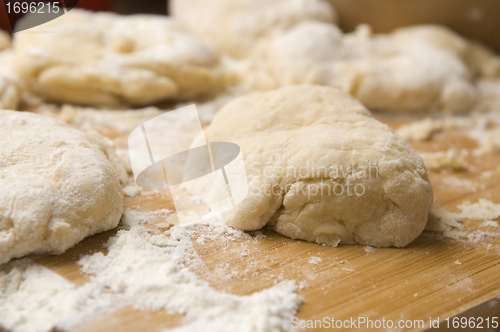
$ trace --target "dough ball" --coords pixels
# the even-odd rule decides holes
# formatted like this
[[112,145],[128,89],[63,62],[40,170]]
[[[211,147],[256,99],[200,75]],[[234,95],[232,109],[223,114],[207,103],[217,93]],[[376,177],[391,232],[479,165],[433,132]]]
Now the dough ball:
[[94,143],[96,138],[89,139],[86,133],[68,127],[50,118],[29,113],[9,111],[0,111],[0,191],[0,264],[15,258],[30,254],[60,254],[86,237],[116,227],[120,219],[123,208],[123,196],[119,179],[102,145]]
[[218,87],[218,59],[212,51],[194,36],[187,32],[171,19],[159,16],[143,15],[121,16],[109,13],[91,13],[74,9],[63,16],[42,25],[40,29],[53,31],[56,33],[26,34],[17,34],[15,41],[15,69],[27,83],[30,89],[51,101],[114,107],[125,104],[144,105],[167,99],[184,99],[211,92]]
[[210,45],[223,54],[238,58],[246,57],[252,52],[258,41],[272,34],[281,32],[302,21],[313,20],[331,23],[336,23],[337,17],[335,10],[327,1],[323,0],[215,0],[208,1],[203,0],[173,0],[170,7],[172,15],[178,19]]
[[[432,190],[423,161],[409,145],[386,125],[374,119],[364,106],[346,93],[334,88],[308,85],[286,87],[281,89],[238,98],[221,109],[205,132],[207,142],[233,142],[240,146],[244,159],[249,191],[245,199],[220,217],[229,225],[242,230],[257,230],[267,224],[285,236],[335,246],[339,243],[402,247],[414,240],[424,229],[433,197]],[[201,182],[186,183],[186,187],[192,194],[199,195],[204,201],[217,199],[217,192]],[[192,145],[198,143],[199,136]]]
[[369,29],[363,26],[354,33],[343,35],[337,27],[319,22],[306,22],[294,27],[284,34],[276,38],[269,44],[267,57],[269,66],[280,86],[295,84],[312,83],[337,87],[357,98],[370,109],[390,111],[427,112],[434,111],[463,112],[471,109],[476,101],[477,94],[474,85],[474,77],[465,59],[468,45],[464,40],[441,27],[429,26],[419,26],[397,30],[389,34],[372,35]]

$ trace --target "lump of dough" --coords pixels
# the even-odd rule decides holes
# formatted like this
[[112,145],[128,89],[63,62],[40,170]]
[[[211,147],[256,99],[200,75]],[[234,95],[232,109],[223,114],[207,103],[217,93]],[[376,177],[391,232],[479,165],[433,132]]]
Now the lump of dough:
[[467,45],[462,39],[441,27],[429,26],[419,26],[401,29],[389,34],[372,35],[368,27],[362,26],[356,32],[344,35],[337,27],[319,22],[304,22],[277,37],[269,44],[266,56],[269,62],[269,66],[280,86],[309,83],[327,85],[337,87],[357,98],[370,109],[393,111],[426,112],[440,110],[451,112],[463,112],[471,109],[475,102],[477,95],[474,85],[472,73],[465,60]]
[[300,22],[308,20],[336,23],[337,17],[335,10],[326,0],[213,0],[209,1],[203,0],[175,0],[171,2],[170,8],[172,15],[184,24],[220,53],[229,55],[238,58],[246,57],[251,53],[259,40],[273,34],[287,29]]
[[[354,98],[335,88],[307,85],[286,87],[281,89],[238,98],[221,109],[205,132],[207,142],[232,142],[239,145],[243,155],[249,189],[246,199],[220,216],[224,222],[233,227],[244,230],[257,230],[267,224],[285,236],[334,246],[339,243],[402,247],[414,240],[424,229],[432,202],[432,190],[423,161],[409,145],[386,125],[374,119],[366,108]],[[194,181],[185,183],[186,189],[206,201],[217,199],[218,190],[211,190],[209,185]],[[192,145],[198,143],[199,136]]]
[[67,14],[40,26],[40,29],[53,31],[55,33],[25,34],[17,34],[15,38],[15,69],[31,90],[51,101],[114,107],[125,104],[136,105],[150,104],[166,99],[179,99],[190,98],[205,93],[209,93],[218,88],[218,59],[209,48],[171,19],[159,16],[143,15],[121,16],[109,13],[91,13],[74,9]]
[[0,197],[0,264],[8,261],[13,258],[35,253],[60,254],[86,237],[116,227],[120,219],[123,208],[123,196],[119,178],[107,156],[108,152],[95,138],[90,138],[83,132],[68,127],[51,118],[24,112],[0,111]]

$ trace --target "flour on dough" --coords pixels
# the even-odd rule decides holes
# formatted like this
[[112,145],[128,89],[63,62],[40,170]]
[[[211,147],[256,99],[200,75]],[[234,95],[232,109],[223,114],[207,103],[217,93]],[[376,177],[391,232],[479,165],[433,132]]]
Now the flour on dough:
[[0,197],[0,264],[15,258],[30,254],[60,254],[88,236],[116,227],[120,219],[123,208],[123,196],[120,180],[115,170],[110,153],[103,143],[83,132],[68,127],[50,118],[25,112],[0,111],[0,156],[0,186],[2,193]]
[[460,52],[468,45],[459,37],[443,27],[433,26],[418,26],[399,29],[389,34],[373,35],[368,26],[361,26],[353,33],[344,34],[335,26],[319,22],[304,22],[295,26],[269,43],[266,56],[270,69],[279,85],[302,84],[319,84],[337,87],[357,98],[370,109],[390,111],[427,112],[434,111],[461,112],[469,110],[476,103],[477,95],[471,70]]
[[222,54],[237,58],[243,58],[251,54],[260,42],[272,35],[282,32],[300,22],[310,20],[331,23],[337,23],[336,11],[327,1],[322,0],[212,0],[208,2],[204,0],[175,0],[170,2],[170,10],[173,16],[188,27],[216,50]]
[[[221,109],[205,132],[206,140],[212,142],[232,142],[240,145],[245,163],[249,193],[243,201],[221,217],[225,223],[238,229],[247,230],[258,230],[267,224],[283,235],[334,246],[340,243],[358,243],[375,246],[405,246],[417,237],[424,229],[432,202],[432,190],[423,161],[408,144],[387,126],[375,120],[363,105],[348,95],[334,88],[304,85],[287,87],[277,90],[238,98]],[[186,187],[192,194],[200,196],[204,200],[217,198],[217,192],[212,192],[209,185],[202,181],[186,183]]]
[[54,33],[36,34],[17,34],[15,38],[15,68],[31,90],[51,101],[114,107],[125,104],[140,105],[150,104],[166,99],[177,99],[190,98],[217,89],[218,83],[218,58],[209,48],[171,19],[165,17],[149,15],[121,16],[109,13],[92,13],[74,9],[62,16],[39,27],[41,29],[54,31]]

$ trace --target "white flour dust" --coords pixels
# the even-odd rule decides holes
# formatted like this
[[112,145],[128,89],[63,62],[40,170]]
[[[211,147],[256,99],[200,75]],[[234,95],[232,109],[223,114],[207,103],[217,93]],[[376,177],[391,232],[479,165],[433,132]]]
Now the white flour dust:
[[[126,210],[121,226],[132,227],[128,230],[121,230],[106,243],[107,255],[101,252],[82,257],[79,261],[83,272],[91,275],[90,282],[81,287],[77,287],[59,275],[26,259],[5,264],[0,271],[0,324],[12,331],[48,331],[54,328],[70,329],[99,315],[108,314],[130,304],[139,310],[166,310],[170,313],[186,315],[181,326],[172,331],[260,331],[264,332],[289,331],[291,318],[296,314],[303,300],[297,293],[297,287],[294,281],[284,281],[269,289],[247,296],[238,296],[217,291],[191,271],[187,266],[196,266],[202,262],[193,247],[191,237],[199,225],[174,225],[164,233],[158,234],[140,225],[170,215],[169,209],[147,212]],[[210,227],[210,233],[207,237],[234,235],[234,230],[222,225]]]
[[68,330],[85,321],[97,316],[117,309],[116,303],[110,294],[103,293],[101,287],[94,283],[89,283],[79,288],[56,273],[28,259],[21,259],[0,266],[0,325],[11,331],[28,332],[50,331],[55,327],[59,329]]

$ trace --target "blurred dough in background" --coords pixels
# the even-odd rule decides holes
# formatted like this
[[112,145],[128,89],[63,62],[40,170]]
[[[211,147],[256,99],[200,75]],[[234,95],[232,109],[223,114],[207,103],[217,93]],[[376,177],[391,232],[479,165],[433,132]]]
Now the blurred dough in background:
[[52,33],[16,34],[15,41],[15,57],[14,68],[32,91],[50,101],[113,107],[124,105],[147,105],[167,99],[188,99],[218,89],[218,60],[216,55],[200,41],[171,19],[159,16],[145,15],[121,16],[109,13],[92,13],[80,10],[73,10],[59,18],[42,25],[36,29]]
[[500,70],[500,59],[483,47],[468,41],[442,26],[423,25],[398,29],[389,34],[372,34],[368,26],[361,26],[353,33],[343,34],[338,27],[318,22],[305,22],[291,29],[270,42],[266,55],[269,68],[279,86],[307,83],[333,86],[351,94],[371,109],[389,111],[428,112],[436,111],[455,112],[464,112],[472,109],[478,98],[475,84],[477,77],[496,76]]
[[488,107],[492,102],[484,103],[477,82],[481,79],[481,89],[492,86],[500,74],[500,59],[489,49],[460,36],[444,26],[436,25],[419,25],[401,28],[386,34],[373,34],[369,26],[361,25],[353,33],[343,33],[335,24],[338,16],[331,4],[321,1],[283,0],[278,1],[220,0],[207,2],[200,0],[173,0],[171,4],[171,13],[188,28],[221,53],[226,85],[231,87],[234,94],[243,95],[257,91],[266,91],[293,84],[316,84],[337,87],[357,98],[370,109],[395,112],[424,113],[435,112],[462,113],[477,109],[478,104]]
[[484,78],[479,79],[477,83],[478,92],[480,97],[480,110],[500,110],[500,74],[498,77]]
[[222,54],[238,58],[245,57],[252,53],[258,42],[273,34],[281,32],[301,22],[309,20],[320,21],[334,24],[338,21],[335,9],[326,0],[209,0],[170,0],[170,11],[172,15],[216,50]]

